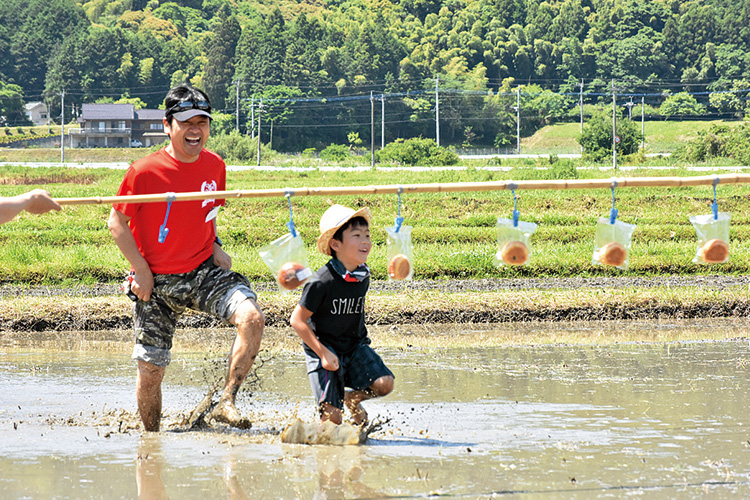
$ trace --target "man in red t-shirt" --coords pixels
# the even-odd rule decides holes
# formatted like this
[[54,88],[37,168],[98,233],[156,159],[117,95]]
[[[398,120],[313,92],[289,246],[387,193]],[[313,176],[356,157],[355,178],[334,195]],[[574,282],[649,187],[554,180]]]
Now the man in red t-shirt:
[[[137,401],[145,431],[159,431],[162,404],[161,383],[171,357],[170,352],[177,319],[186,308],[209,312],[237,326],[238,332],[231,349],[227,376],[222,397],[208,418],[240,428],[249,428],[251,423],[240,415],[235,406],[236,395],[259,350],[265,319],[248,279],[230,270],[231,258],[222,248],[216,232],[216,216],[224,199],[205,199],[194,201],[114,204],[109,219],[109,228],[118,247],[130,264],[129,291],[135,302],[134,308],[136,343],[132,357],[137,360]],[[225,165],[221,157],[203,148],[210,133],[211,105],[205,93],[190,86],[179,86],[170,90],[165,99],[164,129],[171,139],[166,147],[130,165],[117,195],[130,195],[225,190]]]

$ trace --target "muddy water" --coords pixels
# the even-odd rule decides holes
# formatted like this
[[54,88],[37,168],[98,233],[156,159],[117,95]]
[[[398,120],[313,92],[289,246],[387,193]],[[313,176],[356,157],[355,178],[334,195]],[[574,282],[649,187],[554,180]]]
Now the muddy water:
[[[282,445],[277,434],[295,416],[312,421],[312,404],[300,354],[283,350],[268,357],[257,373],[262,381],[240,395],[239,408],[254,418],[255,427],[239,433],[222,427],[200,432],[141,434],[135,413],[134,370],[122,332],[96,346],[58,339],[54,346],[33,337],[0,343],[0,498],[32,498],[405,498],[439,496],[454,498],[512,497],[517,498],[745,498],[750,496],[750,362],[748,340],[698,341],[562,345],[517,345],[470,347],[384,347],[379,349],[398,379],[394,394],[366,405],[371,417],[386,422],[362,447]],[[221,359],[215,352],[177,352],[164,384],[165,427],[169,427],[200,400]],[[689,325],[660,325],[660,333],[712,328],[711,324]],[[509,328],[519,332],[525,327],[514,325],[461,335],[506,335]],[[614,335],[637,327],[631,324],[612,324],[606,328]],[[736,338],[747,326],[725,325]]]

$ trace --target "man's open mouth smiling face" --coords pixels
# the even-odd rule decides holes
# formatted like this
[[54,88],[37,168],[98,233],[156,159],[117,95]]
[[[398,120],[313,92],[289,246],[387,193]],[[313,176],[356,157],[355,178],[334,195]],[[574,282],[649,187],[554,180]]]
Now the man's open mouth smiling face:
[[199,115],[191,118],[185,121],[180,121],[173,118],[171,124],[164,122],[165,131],[170,137],[170,144],[167,151],[178,160],[186,163],[190,163],[197,160],[210,134],[210,120],[207,116]]

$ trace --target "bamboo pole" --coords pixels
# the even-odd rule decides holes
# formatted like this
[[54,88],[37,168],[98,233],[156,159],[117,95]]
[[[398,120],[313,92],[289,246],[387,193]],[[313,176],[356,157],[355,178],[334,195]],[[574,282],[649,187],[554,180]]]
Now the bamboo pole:
[[81,198],[55,198],[60,205],[107,204],[120,203],[145,203],[210,199],[261,198],[295,196],[375,195],[382,194],[456,192],[515,190],[566,189],[585,189],[637,187],[679,187],[720,184],[750,183],[750,174],[723,174],[719,175],[684,177],[642,177],[599,179],[543,180],[448,183],[414,184],[410,185],[385,185],[287,188],[246,190],[168,193],[122,196],[101,196]]

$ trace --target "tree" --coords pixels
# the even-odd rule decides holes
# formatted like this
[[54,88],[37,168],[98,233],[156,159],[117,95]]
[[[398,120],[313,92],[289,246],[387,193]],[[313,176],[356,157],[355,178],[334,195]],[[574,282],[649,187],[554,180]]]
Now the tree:
[[9,83],[15,83],[32,93],[42,88],[51,55],[60,44],[69,37],[86,29],[89,23],[81,7],[73,0],[1,0],[0,5],[0,25],[5,28],[6,44],[7,49],[2,60],[2,70]]
[[622,80],[634,77],[644,81],[650,78],[654,74],[661,78],[671,75],[672,67],[663,50],[665,45],[662,41],[662,36],[649,28],[646,28],[636,35],[620,40],[610,40],[605,43],[610,45],[601,55],[598,62],[598,73],[601,78]]
[[244,96],[261,91],[267,85],[279,85],[283,80],[283,66],[286,54],[287,39],[285,31],[285,22],[280,11],[277,6],[265,19],[245,27],[238,43],[235,79],[243,82]]
[[[594,114],[584,125],[583,132],[579,139],[579,143],[583,146],[584,156],[595,161],[603,161],[612,155],[613,130],[611,114],[604,111]],[[617,129],[617,134],[620,139],[617,149],[619,154],[627,155],[637,153],[641,140],[641,136],[634,123],[628,120],[623,120],[621,114],[618,112]]]
[[153,77],[154,62],[154,58],[145,58],[140,61],[138,77],[140,82],[144,85],[150,85]]
[[203,89],[213,100],[216,108],[226,108],[230,102],[228,88],[229,83],[231,82],[235,72],[235,56],[237,45],[241,32],[241,27],[235,16],[230,13],[229,8],[225,6],[219,12],[217,20],[214,26],[214,32],[208,38],[206,53],[207,63],[203,75]]
[[[292,104],[289,99],[296,97],[300,97],[302,94],[301,89],[288,87],[281,85],[266,87],[262,94],[263,98],[263,119],[266,123],[270,122],[269,145],[271,148],[272,146],[275,125],[283,125],[293,114]],[[285,134],[280,139],[283,141]]]
[[493,129],[484,132],[488,139],[492,138],[492,144],[497,148],[506,147],[515,142],[516,136],[516,114],[515,110],[516,100],[515,92],[511,92],[514,84],[514,79],[508,78],[504,80],[496,93],[491,93],[485,97],[484,107],[482,111],[483,116],[487,117],[486,123],[493,123]]
[[589,24],[587,20],[587,16],[591,10],[588,6],[584,7],[582,0],[566,0],[560,6],[559,14],[554,18],[549,32],[550,36],[548,39],[552,41],[561,41],[567,38],[583,41],[589,30]]
[[541,127],[550,124],[566,115],[565,97],[560,94],[547,90],[543,89],[538,85],[526,85],[521,87],[521,93],[520,97],[521,105],[522,125],[524,134],[529,134]]
[[680,9],[680,13],[669,18],[665,24],[662,34],[668,60],[677,68],[684,68],[696,65],[704,53],[706,44],[715,40],[717,18],[719,17],[714,6],[708,3],[698,2],[686,2]]
[[710,104],[720,112],[725,113],[731,113],[735,116],[740,117],[744,116],[750,108],[750,102],[747,97],[750,97],[750,82],[744,79],[740,79],[733,82],[730,88],[725,90],[718,88],[710,94],[709,99]]
[[283,78],[284,82],[290,86],[297,85],[310,87],[313,92],[320,86],[324,86],[334,77],[339,76],[336,74],[332,75],[324,71],[321,54],[323,53],[325,32],[318,19],[310,19],[302,13],[294,19],[287,32],[289,43],[286,49]]
[[187,38],[192,32],[203,32],[209,30],[209,26],[200,10],[200,5],[197,7],[186,6],[183,2],[182,6],[172,2],[165,2],[153,11],[152,15],[157,18],[171,22],[175,27],[181,36]]
[[680,92],[676,94],[668,96],[659,108],[659,113],[668,118],[672,116],[700,116],[704,114],[706,110],[704,105],[700,104],[693,96],[686,92]]
[[28,123],[29,121],[25,113],[22,90],[19,85],[11,84],[6,84],[0,81],[0,125],[23,125]]
[[126,93],[116,100],[110,97],[104,97],[96,99],[95,103],[103,103],[126,104],[132,104],[136,110],[146,108],[146,103],[137,97],[131,97]]

